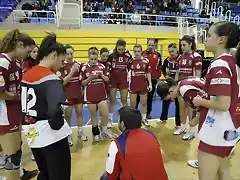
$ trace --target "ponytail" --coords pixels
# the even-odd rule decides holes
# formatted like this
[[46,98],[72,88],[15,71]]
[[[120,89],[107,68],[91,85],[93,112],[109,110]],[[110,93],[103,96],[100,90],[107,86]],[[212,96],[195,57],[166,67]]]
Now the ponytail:
[[237,65],[240,69],[240,48],[239,46],[235,54],[236,62]]

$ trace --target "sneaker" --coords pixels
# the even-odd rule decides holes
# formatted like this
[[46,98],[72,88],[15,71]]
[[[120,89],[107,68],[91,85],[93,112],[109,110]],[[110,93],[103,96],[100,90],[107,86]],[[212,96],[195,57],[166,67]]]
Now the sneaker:
[[68,140],[69,146],[73,146],[72,138],[72,134],[68,136]]
[[23,169],[24,174],[21,178],[21,180],[29,180],[37,176],[38,174],[38,170],[37,169],[30,171]]
[[157,120],[158,125],[159,124],[163,124],[166,123],[167,120],[162,120],[161,119]]
[[188,165],[194,168],[198,168],[198,160],[189,160],[188,163]]
[[0,157],[0,170],[3,169],[4,169],[6,163],[5,158],[6,157]]
[[150,126],[147,120],[148,119],[143,119],[142,122],[146,127],[149,127]]
[[31,160],[34,161],[35,161],[35,158],[33,154],[31,156]]
[[107,123],[107,128],[111,128],[113,123],[112,120],[109,120],[108,125]]
[[190,132],[189,132],[185,134],[182,139],[185,140],[191,140],[195,138],[195,137],[194,133]]
[[109,139],[113,139],[114,138],[112,134],[110,132],[106,131],[102,132],[102,137],[108,138]]
[[85,135],[83,131],[78,131],[78,136],[81,140],[86,141],[88,140],[87,136]]
[[99,135],[95,135],[93,138],[94,142],[99,142],[101,139]]
[[147,115],[147,119],[152,119],[151,115]]
[[180,126],[180,128],[176,130],[173,134],[175,135],[179,135],[187,133],[186,132],[186,128],[181,128]]

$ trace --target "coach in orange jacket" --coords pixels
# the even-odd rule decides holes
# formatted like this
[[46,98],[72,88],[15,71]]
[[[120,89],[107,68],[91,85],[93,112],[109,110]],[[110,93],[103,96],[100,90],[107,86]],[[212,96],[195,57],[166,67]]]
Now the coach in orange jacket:
[[122,133],[118,138],[111,142],[109,149],[107,162],[106,163],[106,171],[99,180],[169,180],[165,170],[163,162],[159,143],[153,133],[147,130],[141,129],[141,123],[142,119],[140,111],[135,109],[131,107],[122,107],[119,111],[119,119],[118,126]]
[[[148,39],[147,44],[147,50],[144,51],[142,55],[143,57],[148,58],[151,69],[152,88],[152,92],[148,92],[147,101],[147,119],[151,119],[152,103],[155,90],[158,80],[159,79],[161,75],[161,71],[162,59],[160,53],[155,50],[155,39]],[[136,107],[137,109],[140,100],[140,96],[138,94],[137,99],[137,103]]]

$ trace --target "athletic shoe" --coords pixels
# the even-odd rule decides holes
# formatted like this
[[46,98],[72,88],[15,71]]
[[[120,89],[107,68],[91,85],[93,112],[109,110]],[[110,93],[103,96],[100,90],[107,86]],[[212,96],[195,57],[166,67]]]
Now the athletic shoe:
[[113,123],[112,119],[111,121],[110,119],[107,125],[107,128],[111,128]]
[[68,136],[68,142],[69,146],[73,146],[72,138],[72,134]]
[[78,131],[78,136],[81,140],[86,141],[88,140],[87,136],[85,135],[83,131]]
[[194,168],[198,168],[199,167],[198,164],[198,160],[189,160],[188,163],[188,165]]
[[150,126],[147,120],[148,119],[143,119],[142,122],[146,127],[149,127]]
[[31,171],[23,169],[24,174],[21,178],[21,180],[29,180],[37,176],[38,174],[38,170],[36,169]]
[[179,135],[187,133],[186,132],[186,128],[184,128],[180,127],[180,128],[176,130],[173,134],[175,135]]
[[101,139],[99,135],[95,135],[93,138],[94,142],[99,142]]
[[0,157],[0,170],[3,169],[4,169],[6,163],[5,158],[6,157]]
[[147,119],[152,119],[151,115],[147,115]]
[[162,120],[161,119],[157,120],[158,125],[159,124],[163,124],[166,123],[167,120]]
[[33,154],[31,156],[31,160],[34,161],[35,161],[35,158]]
[[190,132],[189,132],[185,134],[182,139],[185,140],[191,140],[195,138],[195,137],[194,133]]
[[106,131],[102,132],[102,137],[108,138],[109,139],[113,139],[114,138],[112,134],[110,132]]

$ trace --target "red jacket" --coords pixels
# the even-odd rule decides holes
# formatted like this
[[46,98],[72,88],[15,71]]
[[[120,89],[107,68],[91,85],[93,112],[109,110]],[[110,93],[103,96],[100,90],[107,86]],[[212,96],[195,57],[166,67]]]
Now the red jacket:
[[161,69],[162,61],[161,54],[156,51],[150,52],[147,50],[143,52],[143,56],[149,60],[149,62],[151,69],[151,75],[152,79],[159,79],[161,75]]
[[138,129],[133,129],[125,132],[112,142],[109,148],[108,159],[106,165],[107,175],[109,180],[169,180],[165,170],[163,162],[159,143],[155,137],[152,132],[140,128]]

